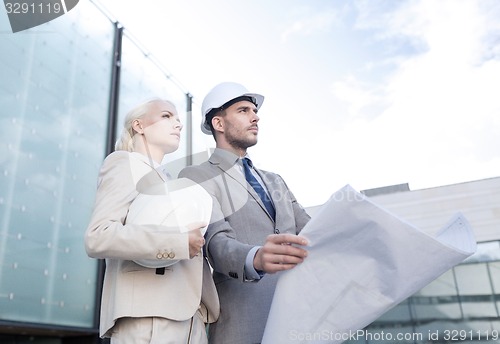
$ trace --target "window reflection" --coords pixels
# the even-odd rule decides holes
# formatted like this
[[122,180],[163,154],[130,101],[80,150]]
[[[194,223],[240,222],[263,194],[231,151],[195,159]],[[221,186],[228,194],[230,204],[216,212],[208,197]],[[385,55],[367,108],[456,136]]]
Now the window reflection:
[[[108,104],[110,67],[113,30],[111,23],[90,2],[79,2],[78,11],[72,11],[59,19],[30,30],[30,34],[1,34],[0,77],[0,148],[3,154],[0,163],[0,320],[27,322],[93,328],[97,281],[97,263],[87,257],[82,244],[84,228],[88,220],[94,199],[97,171],[103,158]],[[2,28],[8,18],[1,16]]]
[[[478,335],[486,329],[500,329],[500,241],[480,243],[476,254],[465,262],[448,271],[426,286],[412,296],[389,311],[366,328],[370,331],[403,332],[409,327],[413,328],[411,332],[425,334],[434,329],[459,329],[475,335],[474,339],[480,340]],[[349,341],[346,343],[370,343],[370,341],[359,340],[357,341]],[[486,341],[483,335],[481,342],[497,342],[494,340]],[[416,341],[409,341],[410,344]]]

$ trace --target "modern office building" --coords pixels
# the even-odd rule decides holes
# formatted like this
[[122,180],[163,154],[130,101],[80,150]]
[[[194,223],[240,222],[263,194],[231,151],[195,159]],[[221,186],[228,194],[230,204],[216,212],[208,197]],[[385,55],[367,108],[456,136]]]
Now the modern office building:
[[93,206],[98,170],[104,157],[112,150],[125,113],[135,105],[153,96],[166,97],[175,103],[184,126],[179,150],[170,156],[180,168],[190,162],[193,151],[200,152],[207,148],[197,145],[203,134],[198,130],[190,130],[192,98],[188,91],[132,37],[130,33],[100,7],[89,1],[80,1],[76,8],[52,21],[25,31],[12,33],[6,11],[0,10],[0,178],[0,343],[20,343],[24,335],[33,336],[33,341],[46,343],[75,342],[96,342],[102,264],[86,256],[82,239]]
[[[180,148],[174,155],[173,172],[191,163],[196,155],[207,156],[203,137],[197,126],[191,131],[191,112],[198,114],[200,109],[187,90],[119,24],[117,20],[91,1],[80,1],[77,8],[50,22],[23,32],[12,33],[6,11],[0,11],[0,192],[0,343],[98,343],[98,314],[103,264],[86,256],[83,244],[83,235],[92,210],[98,169],[105,155],[111,152],[125,112],[134,105],[152,96],[166,97],[174,101],[185,127]],[[485,334],[490,331],[489,342],[500,342],[493,338],[494,331],[499,330],[500,286],[500,178],[485,180],[424,190],[408,190],[386,193],[387,189],[371,190],[371,198],[424,229],[436,229],[453,210],[461,210],[472,224],[479,242],[479,254],[451,270],[369,326],[366,330],[375,333],[382,330],[393,333],[426,333],[439,330],[440,337],[432,342],[452,342],[444,336],[444,330],[463,330],[475,337],[462,341],[470,343],[485,339]],[[425,337],[390,342],[426,343],[431,341]],[[373,342],[363,337],[364,342]]]
[[349,343],[481,343],[485,342],[500,343],[500,177],[432,188],[410,191],[407,184],[363,191],[376,203],[425,232],[434,235],[443,227],[456,212],[461,212],[471,225],[478,245],[477,252],[462,263],[451,269],[385,314],[365,329],[365,333]]

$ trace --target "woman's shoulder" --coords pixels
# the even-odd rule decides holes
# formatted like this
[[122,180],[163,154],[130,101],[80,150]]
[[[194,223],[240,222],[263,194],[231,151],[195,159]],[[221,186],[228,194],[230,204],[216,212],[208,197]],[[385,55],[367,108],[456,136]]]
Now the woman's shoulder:
[[124,174],[126,173],[130,174],[135,184],[145,175],[153,170],[153,169],[148,162],[148,158],[141,154],[136,152],[122,151],[116,151],[109,154],[106,158],[103,164],[103,169],[116,171],[116,173]]
[[121,161],[126,161],[130,160],[131,156],[131,152],[125,151],[115,151],[106,156],[105,160],[104,158],[104,163],[115,163]]
[[147,173],[151,171],[152,169],[142,156],[138,153],[125,151],[115,151],[106,156],[103,162],[100,171],[100,178],[119,178],[132,181],[134,185]]
[[139,153],[120,150],[119,151],[115,151],[106,156],[104,160],[104,164],[118,164],[120,163],[125,164],[125,163],[133,165],[140,165],[147,164],[146,157]]
[[136,156],[135,153],[126,151],[115,151],[107,155],[102,164],[101,169],[101,174],[113,174],[117,173],[119,174],[123,174],[131,170],[140,170],[144,164],[139,157]]
[[100,172],[100,179],[107,177],[116,178],[117,175],[123,174],[126,170],[124,167],[130,165],[129,160],[130,162],[130,152],[124,151],[115,151],[106,156],[104,160],[101,165]]

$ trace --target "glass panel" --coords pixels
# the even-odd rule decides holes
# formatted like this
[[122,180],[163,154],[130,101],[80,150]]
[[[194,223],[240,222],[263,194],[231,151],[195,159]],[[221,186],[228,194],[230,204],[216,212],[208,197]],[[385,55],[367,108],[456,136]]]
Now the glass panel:
[[459,292],[460,295],[489,295],[492,293],[490,281],[486,265],[485,263],[478,263],[472,264],[460,265],[454,268],[456,274],[456,278]]
[[449,318],[454,319],[458,319],[462,318],[462,314],[457,294],[456,283],[455,285],[453,270],[449,270],[416,293],[413,296],[410,300],[411,306],[416,318],[415,321],[426,321],[438,319],[444,319]]
[[453,303],[433,304],[418,304],[412,306],[414,310],[415,314],[416,321],[425,321],[443,319],[462,319],[462,313],[458,302]]
[[465,318],[477,318],[496,317],[498,316],[495,304],[491,299],[486,300],[480,300],[477,302],[470,301],[462,303],[463,312]]
[[500,260],[500,241],[494,241],[490,242],[478,243],[476,252],[473,255],[466,259],[466,262],[485,262],[497,260]]
[[[142,49],[135,44],[127,35],[124,35],[122,43],[122,64],[120,80],[119,113],[117,132],[117,138],[121,133],[124,119],[128,111],[143,102],[151,98],[156,97],[165,98],[173,102],[178,112],[181,122],[185,125],[187,120],[186,115],[187,106],[186,97],[186,92],[181,89],[156,62],[147,56]],[[180,165],[181,168],[186,166],[187,144],[187,134],[185,128],[181,133],[181,140],[179,148],[176,152],[170,154],[166,157],[166,161]],[[173,176],[177,176],[177,171],[169,171]]]
[[495,274],[491,274],[492,270],[489,265],[494,263],[477,263],[458,266],[455,269],[457,273],[457,281],[461,297],[462,306],[464,317],[468,318],[489,317],[498,317],[498,307],[495,303],[495,297],[492,293],[493,282],[490,278],[495,278]]
[[497,301],[500,301],[500,261],[496,261],[498,262],[491,262],[487,264],[489,269],[489,274],[492,280],[493,290],[494,288],[494,293],[498,295],[499,296],[499,300]]
[[0,17],[4,34],[0,35],[0,45],[2,52],[0,56],[0,149],[3,153],[0,160],[0,319],[5,320],[90,328],[94,323],[97,269],[97,261],[88,258],[84,250],[83,237],[93,205],[98,170],[103,158],[106,129],[113,33],[112,24],[89,2],[80,2],[75,9],[55,20],[25,32],[10,34],[7,17]]
[[377,319],[376,323],[380,323],[384,322],[385,323],[395,322],[402,323],[411,321],[410,309],[407,299],[387,312]]
[[426,286],[421,289],[421,290],[414,294],[416,296],[448,296],[457,294],[456,284],[455,283],[453,274],[453,270],[449,270],[443,274]]
[[202,132],[200,128],[202,120],[201,109],[201,103],[205,95],[204,94],[199,98],[193,98],[192,115],[193,130],[192,134],[193,138],[193,152],[197,153],[201,152],[205,154],[200,154],[200,157],[202,157],[202,161],[195,161],[195,164],[198,164],[208,159],[209,155],[207,152],[210,147],[215,147],[215,141],[212,135],[207,135]]

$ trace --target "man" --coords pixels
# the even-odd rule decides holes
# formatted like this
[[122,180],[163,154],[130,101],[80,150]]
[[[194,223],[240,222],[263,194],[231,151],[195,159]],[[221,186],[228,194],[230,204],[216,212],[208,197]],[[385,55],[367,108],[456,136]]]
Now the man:
[[198,166],[190,166],[181,171],[179,177],[187,177],[199,183],[213,196],[213,212],[206,236],[206,253],[214,270],[213,276],[219,295],[221,310],[218,322],[209,327],[209,343],[247,344],[261,342],[277,280],[276,272],[291,269],[303,261],[308,252],[303,248],[308,241],[297,235],[310,218],[295,198],[279,175],[254,168],[246,150],[257,143],[259,118],[257,113],[264,99],[262,95],[248,92],[243,85],[227,82],[215,86],[206,96],[202,105],[202,132],[212,134],[216,142],[216,149],[208,161]]

